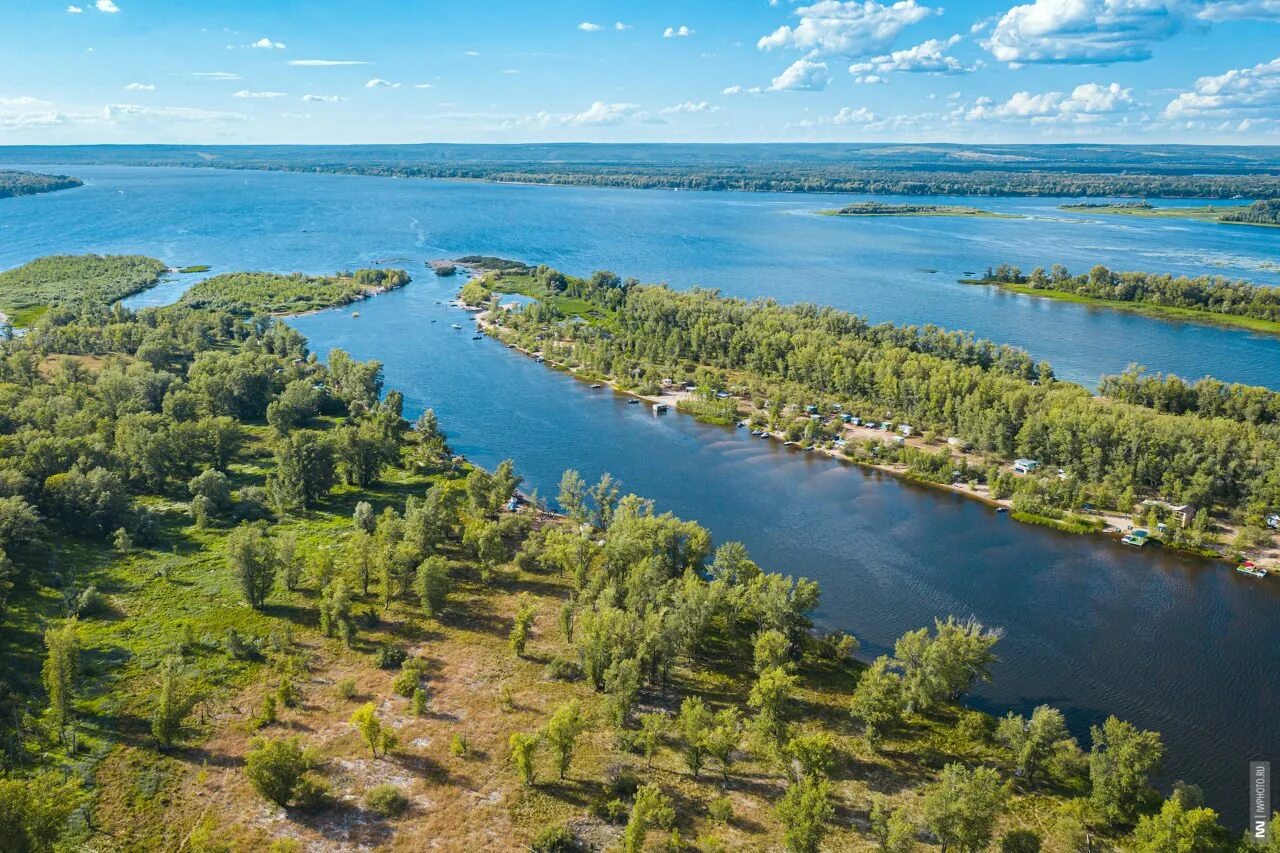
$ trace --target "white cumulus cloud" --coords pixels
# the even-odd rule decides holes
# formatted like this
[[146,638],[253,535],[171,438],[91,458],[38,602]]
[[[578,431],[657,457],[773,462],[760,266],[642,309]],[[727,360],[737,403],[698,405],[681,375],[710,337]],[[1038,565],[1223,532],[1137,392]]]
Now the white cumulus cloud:
[[678,27],[667,27],[663,33],[663,38],[687,37],[693,35],[694,31],[686,25],[682,25]]
[[665,115],[714,112],[718,111],[720,107],[712,105],[705,101],[694,102],[687,101],[682,103],[667,107],[661,110],[661,114]]
[[631,25],[625,23],[621,21],[616,21],[614,24],[614,30],[621,31],[631,29]]
[[252,43],[247,47],[258,49],[285,49],[286,45],[281,42],[264,37]]
[[793,26],[784,25],[758,40],[757,46],[761,51],[788,48],[820,54],[863,56],[883,51],[903,29],[941,12],[910,0],[903,0],[887,5],[870,0],[820,0],[815,3],[797,8],[794,13],[801,20]]
[[234,93],[233,97],[244,99],[272,99],[285,97],[286,93],[271,91],[263,91],[241,90]]
[[1280,56],[1270,61],[1247,68],[1229,70],[1219,75],[1199,77],[1191,90],[1180,93],[1167,105],[1163,113],[1164,118],[1179,120],[1205,117],[1230,118],[1273,118],[1280,114]]
[[394,82],[379,78],[374,78],[366,82],[365,87],[368,88],[400,88],[401,84],[398,82]]
[[125,90],[132,91],[154,91],[156,87],[154,84],[148,83],[132,82],[123,87]]
[[66,12],[70,14],[79,14],[83,13],[83,8],[79,6],[75,5],[70,5],[66,7]]
[[1089,83],[1078,86],[1069,93],[1053,91],[1038,93],[1023,91],[1017,92],[1004,102],[998,103],[989,98],[980,98],[964,117],[970,120],[1008,119],[1038,122],[1083,122],[1095,120],[1101,116],[1129,108],[1133,104],[1132,91],[1114,82],[1108,85]]
[[961,40],[961,36],[954,35],[947,39],[930,39],[917,45],[851,65],[848,71],[857,76],[875,76],[878,80],[880,76],[895,72],[914,73],[952,74],[965,73],[974,70],[972,66],[966,66],[946,51]]
[[818,91],[824,89],[830,80],[830,74],[826,63],[803,59],[795,61],[778,76],[773,79],[769,89],[773,91]]
[[312,102],[335,103],[343,102],[347,100],[344,96],[333,95],[306,94],[301,99],[305,102]]
[[95,7],[98,11],[111,14],[118,13],[120,10],[118,6],[111,0],[96,0]]
[[585,21],[578,24],[577,28],[582,31],[589,32],[594,32],[602,29],[601,24]]
[[1179,31],[1194,14],[1199,5],[1195,0],[1035,0],[1030,3],[1014,6],[1001,17],[983,46],[999,60],[1013,64],[1034,63],[1071,63],[1086,64],[1145,60],[1151,56],[1152,44],[1170,37]]
[[1203,20],[1214,22],[1251,19],[1263,20],[1280,19],[1280,0],[1220,0],[1220,2],[1208,2],[1197,16]]

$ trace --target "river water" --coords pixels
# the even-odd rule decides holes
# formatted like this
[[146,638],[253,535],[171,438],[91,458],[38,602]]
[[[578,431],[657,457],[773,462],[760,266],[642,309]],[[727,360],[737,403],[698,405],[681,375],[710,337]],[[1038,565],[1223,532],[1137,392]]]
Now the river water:
[[[855,632],[868,656],[885,651],[899,633],[951,613],[1005,628],[993,682],[977,691],[974,705],[998,713],[1050,703],[1062,708],[1078,735],[1111,712],[1163,733],[1169,749],[1165,776],[1200,783],[1231,825],[1244,823],[1246,759],[1280,755],[1280,718],[1268,711],[1280,686],[1280,663],[1272,647],[1280,631],[1280,582],[1255,580],[1199,559],[1019,525],[977,503],[672,414],[664,416],[546,368],[487,339],[473,342],[464,314],[444,304],[458,283],[428,275],[423,260],[466,253],[505,255],[583,273],[600,267],[681,287],[702,283],[737,294],[825,302],[882,320],[938,323],[1021,345],[1083,383],[1137,360],[1157,369],[1274,385],[1280,375],[1280,344],[1266,336],[1093,310],[955,284],[955,277],[997,262],[1091,264],[1192,273],[1217,272],[1272,283],[1280,276],[1266,266],[1280,231],[1190,223],[1128,223],[1057,212],[1057,200],[973,200],[974,205],[1031,216],[1021,220],[919,218],[846,221],[811,215],[850,197],[709,194],[519,186],[204,170],[77,167],[86,188],[0,203],[0,268],[54,252],[125,251],[151,254],[175,265],[206,263],[216,268],[328,271],[379,262],[408,267],[416,282],[350,310],[321,312],[292,321],[322,353],[335,346],[385,362],[388,386],[404,390],[410,414],[432,405],[457,450],[485,466],[511,456],[530,487],[552,497],[562,469],[575,466],[590,480],[607,470],[660,506],[708,525],[719,542],[739,538],[768,569],[812,576],[822,584],[821,622]],[[180,277],[130,301],[138,305],[171,302],[193,278]]]

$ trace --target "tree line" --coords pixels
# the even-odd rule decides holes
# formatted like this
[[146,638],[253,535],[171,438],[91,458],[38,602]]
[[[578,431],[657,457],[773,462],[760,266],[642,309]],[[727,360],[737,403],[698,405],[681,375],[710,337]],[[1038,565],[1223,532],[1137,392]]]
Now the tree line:
[[1009,283],[1029,286],[1034,289],[1070,293],[1111,301],[1141,303],[1182,308],[1280,322],[1280,287],[1263,286],[1219,276],[1182,276],[1141,272],[1115,272],[1102,265],[1096,265],[1087,273],[1073,275],[1061,264],[1054,264],[1049,271],[1038,266],[1027,275],[1017,266],[1004,264],[986,270],[981,280],[985,283]]
[[63,175],[54,175],[11,170],[0,170],[0,198],[4,198],[43,193],[82,186],[83,182],[79,178]]
[[197,308],[205,308],[241,315],[300,313],[330,307],[342,306],[367,297],[373,293],[398,288],[411,281],[406,271],[398,269],[361,269],[354,272],[340,272],[332,276],[309,276],[301,273],[285,274],[261,272],[240,272],[218,275],[197,283],[183,294],[182,303]]

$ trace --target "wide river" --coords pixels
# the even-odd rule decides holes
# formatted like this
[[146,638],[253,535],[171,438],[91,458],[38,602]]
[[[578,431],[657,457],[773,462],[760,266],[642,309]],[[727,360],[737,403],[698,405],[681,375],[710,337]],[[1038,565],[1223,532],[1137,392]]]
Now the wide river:
[[[719,541],[741,539],[768,568],[813,577],[822,583],[821,621],[859,635],[867,656],[886,650],[899,633],[948,614],[969,615],[1006,629],[992,683],[978,690],[974,704],[996,713],[1050,703],[1063,709],[1078,735],[1111,712],[1163,733],[1168,747],[1166,778],[1197,782],[1233,827],[1244,822],[1247,758],[1280,756],[1280,717],[1273,708],[1280,685],[1280,582],[1251,579],[1206,561],[1020,525],[974,502],[673,415],[662,417],[451,327],[465,316],[443,304],[457,285],[426,273],[424,260],[467,253],[499,254],[583,273],[599,268],[679,286],[710,285],[732,293],[828,303],[884,320],[967,328],[1049,359],[1063,376],[1088,383],[1135,360],[1156,369],[1273,385],[1280,381],[1280,343],[1266,336],[1094,310],[956,284],[957,276],[1005,260],[1021,263],[1220,273],[1274,284],[1277,231],[1194,223],[1128,222],[1058,212],[1058,200],[974,200],[988,209],[1027,214],[1019,220],[926,218],[847,221],[811,215],[851,197],[714,194],[495,185],[301,174],[99,167],[76,169],[86,188],[0,202],[0,268],[57,252],[141,252],[177,265],[324,272],[380,262],[414,271],[414,284],[360,305],[360,317],[333,310],[293,320],[321,353],[335,346],[385,363],[388,385],[404,390],[410,413],[435,407],[456,449],[485,466],[511,456],[530,487],[549,497],[566,466],[592,479],[607,470],[666,510],[703,522]],[[134,305],[171,302],[192,279],[188,275],[131,300]]]

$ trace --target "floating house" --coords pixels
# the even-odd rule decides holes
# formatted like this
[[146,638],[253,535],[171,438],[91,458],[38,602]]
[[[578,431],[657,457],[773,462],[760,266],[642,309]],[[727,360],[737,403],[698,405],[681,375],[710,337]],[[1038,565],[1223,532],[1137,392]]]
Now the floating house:
[[1147,543],[1148,535],[1148,531],[1144,529],[1136,529],[1121,539],[1122,543],[1137,547],[1143,547]]
[[652,407],[653,412],[659,414],[664,413],[668,411],[668,405],[664,403],[654,403]]
[[1020,474],[1028,474],[1033,472],[1039,468],[1039,461],[1025,458],[1020,458],[1015,460],[1013,467],[1014,472]]

